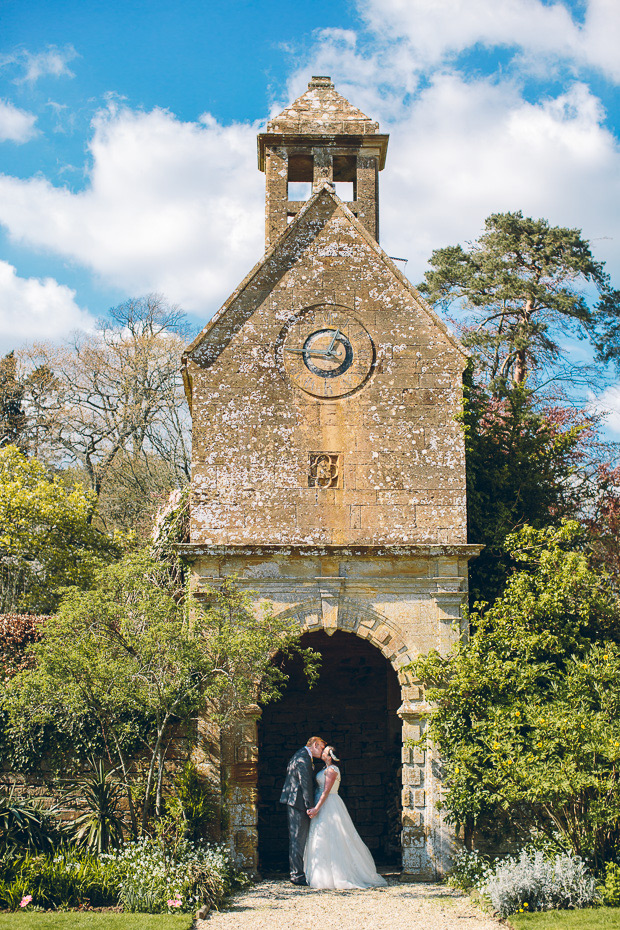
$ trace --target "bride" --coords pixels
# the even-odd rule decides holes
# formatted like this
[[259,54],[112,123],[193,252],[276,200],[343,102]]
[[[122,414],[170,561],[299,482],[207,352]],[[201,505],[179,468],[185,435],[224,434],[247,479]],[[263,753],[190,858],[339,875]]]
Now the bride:
[[338,793],[341,778],[339,768],[332,763],[339,761],[332,746],[326,746],[321,757],[327,766],[317,776],[318,791],[315,806],[308,811],[311,821],[309,834],[304,857],[304,870],[309,886],[316,888],[337,889],[366,888],[387,885],[385,879],[377,873],[372,855],[357,832],[345,805]]

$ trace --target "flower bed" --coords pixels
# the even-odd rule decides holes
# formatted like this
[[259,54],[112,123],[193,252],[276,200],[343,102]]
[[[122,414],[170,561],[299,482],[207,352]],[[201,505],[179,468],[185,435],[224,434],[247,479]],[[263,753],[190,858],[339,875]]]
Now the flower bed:
[[151,840],[145,840],[126,844],[121,850],[100,856],[101,860],[114,866],[119,873],[119,900],[124,910],[148,913],[182,912],[196,910],[203,902],[218,907],[229,892],[244,879],[234,868],[226,850],[219,846],[183,841],[173,855]]
[[124,911],[150,913],[182,913],[194,911],[205,902],[217,908],[233,887],[248,880],[235,870],[226,851],[222,847],[186,841],[182,842],[174,853],[167,852],[154,840],[147,839],[128,844],[115,851],[98,856],[72,851],[66,851],[50,856],[22,854],[0,863],[0,908],[22,912],[37,909],[83,908],[120,905]]

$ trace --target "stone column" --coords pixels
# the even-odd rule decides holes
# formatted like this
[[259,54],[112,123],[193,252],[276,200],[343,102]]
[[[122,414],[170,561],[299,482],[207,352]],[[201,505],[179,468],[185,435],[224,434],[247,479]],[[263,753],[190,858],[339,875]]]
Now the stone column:
[[433,853],[433,834],[432,825],[433,811],[432,775],[428,768],[427,751],[408,745],[410,741],[419,740],[424,728],[424,718],[428,711],[428,705],[421,700],[421,688],[410,685],[406,690],[407,696],[397,713],[403,722],[402,735],[402,804],[403,810],[402,847],[403,865],[402,880],[433,881],[437,876]]
[[200,775],[209,783],[216,793],[219,801],[219,817],[212,827],[214,838],[218,840],[222,839],[222,807],[221,786],[222,782],[221,753],[221,735],[220,728],[212,722],[211,717],[208,712],[203,716],[199,717],[197,722],[196,743],[193,749],[191,757],[192,761]]
[[315,148],[313,151],[313,193],[316,192],[324,181],[328,181],[333,184],[333,157],[331,153],[324,148]]
[[244,719],[235,725],[227,735],[225,752],[223,752],[226,784],[226,800],[229,826],[228,833],[231,844],[231,851],[238,865],[251,872],[256,872],[258,864],[258,830],[257,807],[258,757],[257,722],[262,712],[258,705],[250,705],[245,714]]
[[288,156],[285,148],[271,147],[266,150],[265,166],[266,180],[266,211],[265,215],[266,225],[265,233],[266,239],[266,248],[270,247],[287,226],[288,202]]
[[379,237],[378,204],[378,161],[376,156],[359,153],[357,159],[356,202],[358,219],[370,234],[378,241]]
[[452,863],[457,846],[454,828],[445,823],[441,807],[442,783],[441,762],[431,744],[424,749],[408,746],[406,741],[419,740],[424,731],[427,719],[432,707],[421,698],[421,688],[408,688],[411,699],[405,700],[398,713],[403,721],[403,832],[402,836],[403,868],[401,880],[434,881],[445,876]]

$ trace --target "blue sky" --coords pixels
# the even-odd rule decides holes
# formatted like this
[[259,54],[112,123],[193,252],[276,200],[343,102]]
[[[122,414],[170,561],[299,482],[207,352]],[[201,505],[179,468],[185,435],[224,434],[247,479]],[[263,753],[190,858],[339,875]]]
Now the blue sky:
[[[208,319],[263,252],[263,177],[256,169],[255,135],[266,118],[303,92],[311,74],[330,74],[339,90],[391,134],[387,165],[381,177],[382,243],[391,254],[408,258],[407,273],[417,283],[433,248],[476,238],[488,213],[514,208],[557,224],[580,227],[620,286],[620,53],[620,3],[616,0],[550,3],[542,0],[296,0],[207,2],[55,0],[0,0],[0,348],[7,349],[33,339],[60,338],[77,326],[88,327],[111,306],[131,296],[158,290],[187,310],[197,326]],[[620,390],[610,387],[605,400],[620,410]]]

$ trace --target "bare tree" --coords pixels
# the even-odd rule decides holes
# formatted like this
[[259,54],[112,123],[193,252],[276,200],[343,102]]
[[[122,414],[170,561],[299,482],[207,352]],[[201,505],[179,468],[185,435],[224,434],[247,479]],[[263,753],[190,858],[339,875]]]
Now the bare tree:
[[[36,344],[22,353],[22,362],[31,373],[24,403],[29,420],[33,448],[42,458],[83,468],[92,489],[99,496],[114,474],[121,472],[130,484],[132,472],[143,484],[159,463],[165,472],[167,487],[184,484],[190,476],[190,422],[179,371],[179,364],[187,333],[184,313],[157,294],[129,300],[110,311],[109,319],[101,322],[93,334],[77,334],[65,345]],[[48,447],[42,448],[41,435],[45,436]]]

